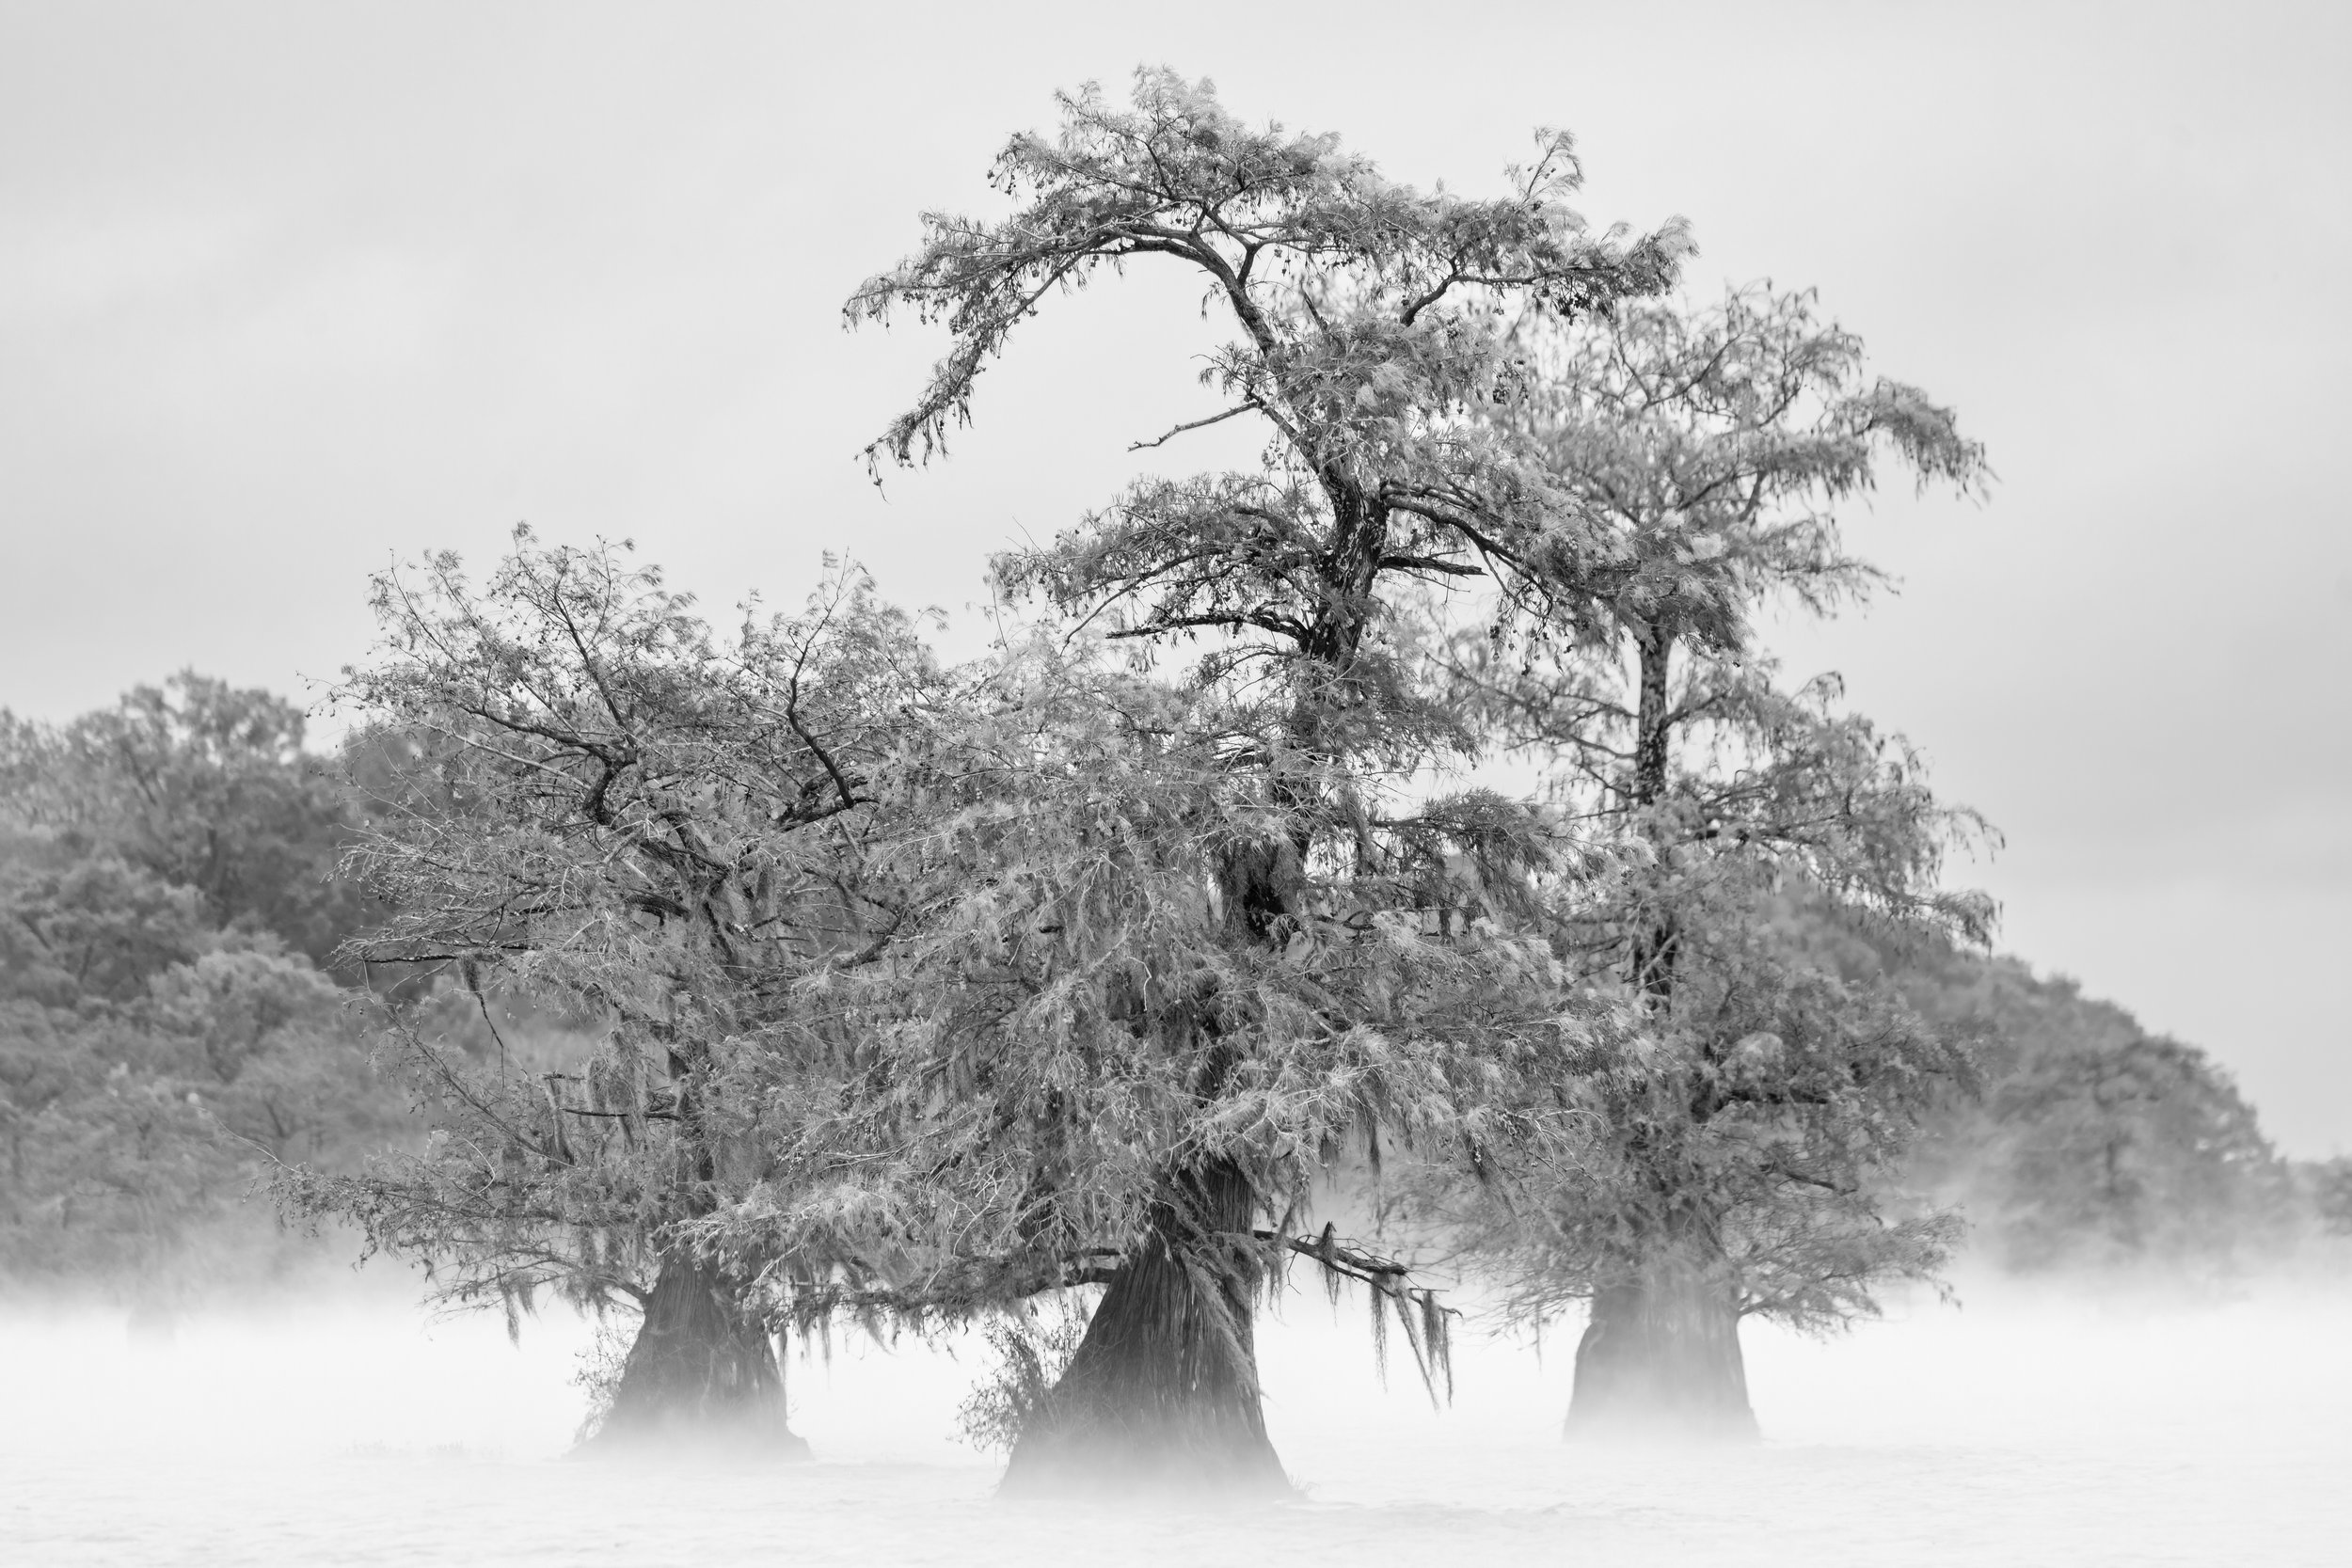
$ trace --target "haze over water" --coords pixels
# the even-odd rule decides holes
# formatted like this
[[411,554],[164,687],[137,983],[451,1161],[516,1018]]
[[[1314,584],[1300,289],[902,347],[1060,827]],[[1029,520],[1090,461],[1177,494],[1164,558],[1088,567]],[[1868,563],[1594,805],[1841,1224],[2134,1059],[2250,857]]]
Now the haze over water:
[[[953,650],[976,646],[986,553],[1063,529],[1138,472],[1193,472],[1254,451],[1230,426],[1162,454],[1132,446],[1203,411],[1198,356],[1216,341],[1189,286],[1152,270],[1057,304],[991,373],[953,460],[876,489],[854,454],[922,383],[938,334],[840,330],[841,298],[914,243],[921,210],[998,211],[982,179],[1004,135],[1051,119],[1051,90],[1160,61],[1216,80],[1243,115],[1341,133],[1398,178],[1488,195],[1536,123],[1575,129],[1594,179],[1577,204],[1599,224],[1690,215],[1705,246],[1691,290],[1763,277],[1821,293],[1887,371],[1954,403],[2003,477],[1981,510],[1888,489],[1851,537],[1909,586],[1873,615],[1773,628],[1790,675],[1842,669],[1856,706],[1925,747],[1946,799],[1981,807],[2010,836],[2001,859],[1952,868],[2005,901],[2002,945],[2215,1053],[2292,1156],[2352,1150],[2352,1029],[2333,981],[2352,924],[2352,536],[2333,457],[2352,398],[2337,365],[2352,337],[2352,97],[2339,88],[2352,9],[2295,0],[1901,9],[1827,3],[1643,10],[1496,0],[1457,16],[1384,0],[1347,16],[1206,0],[1177,12],[914,4],[878,30],[858,12],[715,3],[683,18],[621,6],[341,8],[87,0],[0,12],[0,707],[59,722],[183,665],[308,700],[369,644],[366,573],[443,546],[485,567],[520,517],[564,543],[630,535],[719,615],[751,588],[792,605],[829,549],[865,560],[894,597],[956,610]],[[1565,1446],[1574,1324],[1543,1347],[1465,1338],[1453,1406],[1433,1413],[1407,1364],[1375,1375],[1361,1307],[1301,1293],[1260,1324],[1269,1427],[1302,1498],[1212,1512],[997,1503],[998,1461],[958,1441],[956,1411],[987,1355],[852,1339],[789,1369],[811,1465],[569,1464],[588,1324],[550,1311],[511,1345],[495,1316],[429,1321],[394,1270],[135,1339],[119,1312],[0,1316],[0,1565],[303,1563],[1259,1563],[2308,1564],[2352,1562],[2352,1292],[2280,1285],[2127,1301],[1963,1280],[1964,1311],[1920,1298],[1828,1342],[1747,1331],[1760,1447],[1691,1451]]]
[[494,1316],[432,1321],[393,1298],[346,1297],[331,1307],[193,1318],[169,1343],[134,1342],[119,1314],[8,1318],[0,1329],[0,1559],[24,1564],[955,1562],[979,1568],[1089,1557],[1108,1561],[1751,1563],[2337,1563],[2352,1535],[2352,1360],[2340,1299],[2269,1286],[2231,1300],[2150,1306],[1982,1285],[1959,1311],[1920,1299],[1837,1341],[1748,1329],[1751,1380],[1767,1441],[1752,1449],[1596,1450],[1561,1442],[1573,1337],[1533,1348],[1465,1335],[1452,1408],[1433,1413],[1407,1364],[1379,1385],[1358,1306],[1298,1293],[1261,1323],[1269,1426],[1303,1500],[1216,1511],[997,1503],[997,1463],[957,1440],[954,1413],[986,1356],[852,1339],[790,1367],[796,1427],[817,1449],[813,1465],[684,1464],[639,1469],[562,1462],[582,1404],[569,1381],[590,1329],[565,1314],[527,1322],[517,1349]]

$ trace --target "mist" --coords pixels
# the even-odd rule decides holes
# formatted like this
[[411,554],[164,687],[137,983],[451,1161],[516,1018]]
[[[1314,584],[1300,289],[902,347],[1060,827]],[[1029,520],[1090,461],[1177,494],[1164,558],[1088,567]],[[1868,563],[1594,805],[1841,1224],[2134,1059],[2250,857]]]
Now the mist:
[[1957,1307],[1925,1293],[1891,1302],[1885,1320],[1824,1341],[1751,1323],[1744,1335],[1763,1443],[1692,1450],[1563,1442],[1575,1323],[1535,1344],[1473,1321],[1461,1332],[1452,1403],[1434,1408],[1407,1360],[1375,1378],[1360,1302],[1294,1290],[1259,1325],[1268,1427],[1301,1493],[1297,1502],[1215,1509],[997,1501],[998,1461],[959,1440],[955,1412],[988,1359],[975,1336],[882,1345],[854,1334],[789,1357],[791,1414],[814,1464],[565,1462],[584,1404],[574,1379],[596,1325],[561,1308],[525,1320],[516,1343],[494,1312],[436,1318],[416,1308],[409,1282],[384,1271],[271,1305],[198,1312],[163,1336],[132,1333],[120,1311],[17,1308],[0,1323],[0,1472],[15,1560],[49,1564],[342,1560],[389,1563],[1029,1562],[1084,1554],[1122,1561],[1359,1562],[1367,1555],[1478,1562],[2320,1562],[2336,1560],[2352,1513],[2341,1482],[2352,1462],[2352,1363],[2341,1282],[2274,1277],[2226,1291],[1963,1278]]
[[[2329,72],[2352,14],[2291,1],[1884,15],[1824,3],[1620,14],[1564,6],[1084,16],[1067,4],[818,15],[723,2],[679,23],[618,7],[184,11],[140,1],[0,17],[0,1562],[2313,1562],[2343,1558],[2352,1383],[2352,1044],[2328,975],[2352,925],[2352,560],[2325,452],[2342,420],[2351,115]],[[2183,287],[2179,214],[2221,287]]]

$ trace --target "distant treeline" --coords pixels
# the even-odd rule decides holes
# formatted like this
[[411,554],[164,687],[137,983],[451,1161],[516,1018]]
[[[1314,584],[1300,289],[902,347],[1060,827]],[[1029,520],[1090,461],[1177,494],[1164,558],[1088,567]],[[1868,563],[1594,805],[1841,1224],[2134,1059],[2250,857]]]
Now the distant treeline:
[[267,1157],[348,1165],[411,1135],[408,1096],[370,1066],[370,1022],[333,966],[336,944],[373,916],[368,900],[333,876],[339,851],[359,824],[332,766],[304,752],[302,711],[277,696],[185,673],[59,728],[0,716],[0,1126],[6,1140],[6,1193],[0,1196],[0,1275],[11,1289],[93,1285],[146,1307],[166,1307],[209,1287],[262,1281],[315,1254],[281,1230],[268,1203],[246,1202],[256,1167]]
[[[567,1032],[529,1019],[500,1041],[459,975],[365,975],[339,964],[338,946],[378,912],[364,893],[335,875],[342,849],[368,826],[367,757],[307,752],[301,710],[281,697],[184,673],[61,727],[0,715],[0,1122],[7,1158],[0,1192],[0,1287],[13,1292],[72,1288],[165,1309],[215,1289],[262,1284],[323,1257],[321,1243],[288,1232],[250,1189],[269,1160],[344,1169],[421,1139],[431,1086],[393,1083],[373,1061],[388,996],[421,1028],[475,1050],[560,1059]],[[2293,1163],[2278,1154],[2230,1078],[2199,1049],[2147,1033],[2127,1011],[2010,958],[1879,946],[1790,904],[1788,933],[1848,979],[1892,974],[1922,1015],[1972,1041],[1979,1082],[1947,1104],[1917,1148],[1908,1185],[1963,1207],[1976,1255],[2011,1272],[2158,1267],[2217,1275],[2282,1260],[2325,1233],[2352,1230],[2352,1160]]]
[[2038,977],[2024,959],[1939,949],[1890,951],[1813,921],[1805,928],[1816,956],[1850,977],[1891,975],[1918,1012],[1971,1042],[1978,1078],[1975,1093],[1952,1098],[1913,1149],[1909,1184],[1963,1209],[1971,1226],[1970,1252],[2011,1273],[2153,1267],[2215,1275],[2279,1261],[2323,1234],[2352,1232],[2352,1159],[2296,1163],[2281,1156],[2262,1131],[2256,1110],[2203,1050],[2147,1031],[2126,1008],[2087,996],[2066,976]]

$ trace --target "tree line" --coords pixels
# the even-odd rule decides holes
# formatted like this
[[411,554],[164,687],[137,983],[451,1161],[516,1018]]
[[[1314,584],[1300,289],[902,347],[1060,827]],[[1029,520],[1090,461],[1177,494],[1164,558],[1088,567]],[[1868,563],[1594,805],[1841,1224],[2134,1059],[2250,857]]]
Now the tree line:
[[0,1121],[7,1141],[5,1201],[0,1203],[0,1272],[12,1286],[103,1286],[122,1292],[140,1312],[165,1315],[213,1288],[269,1278],[303,1261],[265,1209],[242,1204],[263,1159],[352,1165],[408,1131],[407,1095],[371,1065],[370,1028],[349,1007],[332,955],[374,911],[363,893],[331,874],[356,822],[321,760],[303,752],[304,716],[285,699],[186,673],[62,727],[40,726],[0,712]]
[[[1063,98],[1057,134],[1014,137],[994,166],[999,217],[927,216],[920,247],[850,300],[851,320],[944,325],[949,352],[866,455],[877,474],[942,458],[989,362],[1059,295],[1142,266],[1184,269],[1232,334],[1203,377],[1219,401],[1189,428],[1248,420],[1265,442],[1251,467],[1134,484],[1052,542],[994,558],[1005,618],[987,655],[955,665],[852,564],[833,565],[801,610],[715,626],[624,546],[516,546],[483,579],[440,554],[376,579],[377,645],[334,692],[355,718],[332,787],[304,767],[291,708],[191,678],[63,729],[8,728],[8,925],[10,1132],[41,1172],[12,1178],[11,1236],[34,1237],[105,1180],[53,1156],[134,1088],[270,1181],[283,1209],[431,1264],[445,1293],[525,1309],[545,1291],[637,1320],[596,1446],[726,1433],[790,1454],[776,1346],[825,1323],[997,1324],[1012,1378],[979,1412],[1017,1492],[1091,1482],[1285,1487],[1261,1413],[1252,1326],[1265,1293],[1300,1270],[1356,1292],[1440,1390],[1453,1310],[1433,1280],[1463,1277],[1528,1320],[1583,1310],[1570,1430],[1753,1431],[1738,1329],[1752,1315],[1823,1329],[1868,1313],[1889,1281],[1938,1279],[1971,1216],[2008,1263],[2244,1253],[2260,1224],[2291,1232],[2342,1187],[2287,1168],[2205,1058],[1988,952],[1994,910],[1944,874],[1989,828],[1935,798],[1911,748],[1846,705],[1835,678],[1786,679],[1756,630],[1767,606],[1836,613],[1880,583],[1837,529],[1883,472],[1979,495],[1991,472],[1948,409],[1880,375],[1811,295],[1752,286],[1706,304],[1677,298],[1688,234],[1593,230],[1568,204],[1580,169],[1558,135],[1490,200],[1398,186],[1334,138],[1242,123],[1203,86],[1144,71],[1124,105],[1092,89]],[[257,1135],[268,1086],[301,1062],[355,1109],[308,1144]],[[1091,1287],[1083,1331],[1026,1334],[1027,1303]],[[368,1006],[342,1013],[253,997],[333,994],[323,963]],[[367,1121],[397,1078],[412,1118]]]

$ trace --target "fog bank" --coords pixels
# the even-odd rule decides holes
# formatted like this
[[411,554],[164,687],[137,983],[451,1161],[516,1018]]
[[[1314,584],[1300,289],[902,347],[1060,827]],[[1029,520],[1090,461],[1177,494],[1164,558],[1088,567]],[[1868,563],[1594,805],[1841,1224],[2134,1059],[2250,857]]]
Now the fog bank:
[[46,1564],[268,1561],[724,1563],[733,1561],[1009,1563],[1066,1559],[1078,1540],[1107,1560],[1341,1562],[1377,1552],[1438,1562],[2333,1562],[2352,1524],[2352,1357],[2344,1297],[2275,1287],[2232,1301],[2160,1307],[1983,1286],[1958,1311],[1923,1299],[1838,1341],[1749,1329],[1751,1382],[1767,1440],[1751,1449],[1598,1451],[1560,1441],[1574,1341],[1529,1345],[1465,1334],[1453,1406],[1433,1412],[1408,1364],[1378,1382],[1358,1307],[1298,1294],[1262,1325],[1268,1426],[1304,1499],[1224,1513],[995,1503],[996,1462],[958,1441],[953,1413],[984,1363],[975,1345],[882,1349],[854,1338],[790,1365],[795,1427],[816,1447],[816,1464],[615,1467],[561,1462],[582,1408],[571,1377],[591,1328],[563,1314],[527,1322],[517,1349],[493,1316],[433,1322],[408,1307],[351,1298],[309,1311],[190,1319],[166,1342],[130,1336],[120,1314],[12,1315],[0,1332],[0,1559]]

